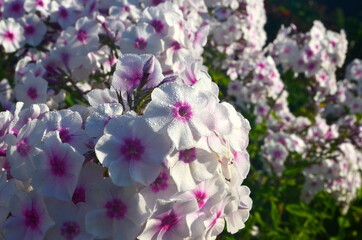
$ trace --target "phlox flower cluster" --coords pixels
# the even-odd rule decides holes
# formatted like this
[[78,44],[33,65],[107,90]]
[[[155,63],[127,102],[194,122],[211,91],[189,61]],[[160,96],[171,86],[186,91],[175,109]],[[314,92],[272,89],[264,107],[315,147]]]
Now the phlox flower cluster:
[[308,77],[312,77],[314,81],[313,84],[317,90],[314,97],[316,101],[322,101],[326,96],[335,94],[337,90],[337,84],[335,72],[337,68],[342,66],[344,62],[347,50],[347,44],[348,44],[345,33],[343,30],[339,33],[325,29],[324,25],[319,21],[315,21],[309,32],[305,33],[298,32],[296,26],[284,27],[281,28],[276,38],[269,48],[269,52],[278,65],[280,63],[284,71],[291,69],[296,74],[302,73]]
[[52,108],[65,108],[63,103],[67,93],[75,92],[80,96],[94,88],[107,87],[118,57],[125,54],[153,54],[158,60],[164,73],[169,74],[182,72],[187,67],[185,63],[191,59],[200,59],[209,31],[210,26],[201,16],[207,14],[207,8],[203,1],[131,1],[124,0],[120,1],[72,1],[44,0],[40,1],[30,0],[6,0],[0,7],[1,16],[0,21],[0,44],[6,55],[8,61],[17,62],[15,72],[15,81],[11,81],[9,85],[15,85],[15,90],[0,98],[1,105],[7,110],[15,109],[11,102],[22,101],[27,107],[36,103],[45,103]]
[[[348,209],[348,205],[357,195],[357,191],[361,186],[360,180],[362,172],[360,164],[361,130],[361,123],[355,115],[361,113],[362,102],[361,87],[362,66],[360,60],[354,60],[346,69],[346,75],[344,80],[338,80],[335,71],[343,65],[347,49],[347,40],[343,30],[339,33],[327,30],[320,21],[315,21],[309,32],[305,33],[300,33],[294,25],[281,28],[275,40],[267,46],[263,47],[265,43],[263,27],[265,22],[263,18],[264,11],[262,3],[250,3],[246,1],[241,1],[238,7],[233,8],[231,2],[229,7],[216,7],[214,11],[214,22],[215,28],[211,27],[212,39],[209,45],[215,47],[224,54],[219,58],[212,59],[215,66],[220,65],[231,79],[227,92],[228,96],[239,109],[254,116],[256,124],[263,125],[266,129],[265,135],[260,138],[262,143],[260,154],[263,160],[263,170],[278,177],[282,177],[287,167],[305,161],[309,168],[304,169],[304,184],[301,198],[309,203],[317,192],[323,190],[332,194],[339,204]],[[309,85],[305,91],[311,96],[306,108],[307,114],[295,114],[295,110],[290,105],[288,87],[283,81],[279,69],[306,79],[305,84]],[[356,157],[351,157],[344,172],[328,173],[330,169],[339,169],[344,163],[342,151],[352,151]],[[241,31],[246,23],[254,19],[253,27],[247,28],[250,32],[258,33],[257,37],[249,38],[247,33]],[[228,34],[227,28],[235,29],[235,34]],[[217,3],[210,1],[210,6]],[[252,9],[248,6],[257,6]]]
[[[259,138],[263,170],[276,177],[283,177],[289,166],[304,164],[301,170],[304,183],[300,198],[309,203],[320,190],[330,193],[345,210],[356,196],[362,180],[362,123],[359,115],[362,111],[362,60],[356,59],[347,66],[344,79],[337,79],[335,71],[344,64],[347,42],[344,32],[337,33],[326,29],[321,22],[315,21],[309,32],[302,33],[293,25],[281,28],[275,40],[265,47],[266,34],[263,28],[266,22],[263,0],[116,0],[112,1],[84,0],[4,0],[0,5],[0,47],[6,63],[14,64],[0,82],[0,135],[0,238],[13,239],[145,239],[214,239],[225,229],[232,234],[243,228],[252,205],[249,188],[242,184],[249,171],[248,141],[249,123],[235,108],[247,114],[264,131]],[[301,112],[297,112],[290,103],[293,94],[283,80],[284,73],[304,78],[307,87],[308,101]],[[218,86],[212,81],[202,61],[202,54],[216,67],[221,68],[231,80],[225,98],[233,103],[220,102]]]
[[196,60],[187,63],[186,69],[179,74],[165,77],[160,63],[153,54],[124,54],[116,62],[116,67],[111,79],[109,88],[91,90],[86,96],[90,106],[78,105],[63,110],[52,110],[45,104],[25,104],[19,101],[13,110],[0,112],[0,151],[1,155],[0,188],[0,234],[7,239],[156,239],[214,239],[226,228],[228,232],[235,233],[245,226],[252,204],[249,188],[242,184],[250,168],[249,157],[246,149],[248,142],[249,122],[229,104],[218,99],[218,87],[212,81],[201,62]]
[[325,110],[324,114],[327,116],[340,116],[344,114],[358,114],[362,113],[362,61],[359,59],[355,59],[346,67],[346,71],[345,78],[337,84],[337,91],[336,95],[331,98],[329,103]]
[[306,202],[310,202],[314,195],[321,190],[325,190],[333,195],[338,201],[343,203],[344,208],[348,209],[348,204],[356,197],[358,188],[354,186],[360,186],[362,182],[361,174],[362,166],[362,155],[360,151],[356,150],[354,146],[350,143],[344,143],[339,146],[339,151],[336,151],[333,156],[320,162],[320,163],[308,166],[303,172],[305,176],[306,180],[303,187],[302,195]]
[[246,111],[252,106],[254,106],[254,113],[260,121],[264,116],[264,118],[270,115],[270,108],[269,106],[272,101],[275,106],[275,111],[279,118],[290,121],[292,117],[287,103],[288,94],[282,81],[274,60],[269,56],[267,57],[261,56],[245,62],[241,61],[243,64],[243,75],[240,77],[241,81],[233,81],[229,83],[228,90],[228,95],[232,96],[235,100],[235,104]]
[[[263,28],[266,22],[266,15],[264,7],[264,1],[260,0],[253,1],[249,0],[226,0],[220,1],[209,0],[205,1],[211,12],[207,19],[210,23],[211,29],[211,38],[209,44],[220,52],[226,54],[226,58],[221,63],[218,59],[214,59],[216,64],[219,64],[229,71],[239,71],[238,66],[238,60],[242,59],[247,60],[249,56],[254,54],[261,50],[266,40],[266,33]],[[229,69],[232,64],[236,64],[233,70]]]

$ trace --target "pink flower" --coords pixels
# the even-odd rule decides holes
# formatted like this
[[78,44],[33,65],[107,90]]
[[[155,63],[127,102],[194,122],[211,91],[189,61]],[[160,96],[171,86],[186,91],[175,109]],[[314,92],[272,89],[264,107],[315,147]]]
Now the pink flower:
[[137,4],[138,4],[138,0],[120,0],[122,1],[115,2],[109,9],[109,15],[113,18],[117,19],[117,21],[125,21],[129,19],[132,21],[140,18],[141,13],[140,9]]
[[84,164],[82,168],[79,176],[77,185],[75,189],[72,197],[72,201],[74,204],[83,203],[88,203],[90,199],[87,199],[87,195],[89,197],[90,192],[92,187],[99,182],[103,180],[103,173],[105,169],[99,165],[94,163],[88,162]]
[[146,22],[154,28],[155,32],[167,41],[173,40],[171,39],[166,39],[166,37],[171,37],[172,35],[176,35],[180,31],[177,27],[176,23],[182,19],[181,13],[175,11],[173,7],[175,5],[167,5],[165,4],[158,7],[153,7],[147,8],[143,11],[143,15],[140,21],[142,22]]
[[129,114],[112,119],[105,128],[105,134],[98,141],[95,148],[96,154],[99,160],[104,166],[109,168],[110,177],[115,184],[119,186],[129,186],[136,182],[147,185],[151,184],[157,177],[160,172],[162,163],[170,150],[171,143],[167,137],[154,133],[150,127],[146,123],[143,117],[136,117]]
[[36,46],[42,41],[44,36],[47,31],[45,24],[41,21],[37,15],[29,15],[24,18],[23,26],[26,42],[27,43],[32,46]]
[[24,0],[11,0],[9,1],[5,1],[4,8],[4,17],[7,18],[20,18],[25,14],[24,7]]
[[94,89],[87,94],[86,97],[89,103],[92,107],[96,107],[101,104],[110,103],[118,103],[118,100],[116,92],[113,90],[105,88],[106,89]]
[[37,170],[34,175],[32,180],[32,184],[35,190],[40,193],[47,196],[51,196],[61,200],[70,200],[72,197],[77,185],[79,175],[84,159],[82,155],[75,151],[73,147],[66,143],[63,144],[55,132],[47,134],[44,139],[44,145],[41,147],[43,151],[34,159]]
[[23,126],[27,124],[32,120],[37,119],[41,120],[44,117],[45,113],[49,111],[49,107],[45,104],[34,104],[26,108],[22,108],[18,115],[17,121],[13,128],[18,129],[22,128]]
[[104,128],[106,127],[110,120],[118,116],[122,115],[123,112],[123,108],[121,104],[117,103],[110,104],[106,103],[107,104],[102,104],[98,105],[88,118],[85,124],[85,130],[88,136],[93,137],[97,137],[97,138],[103,135]]
[[250,194],[250,190],[248,187],[244,186],[237,186],[239,187],[231,188],[232,192],[231,193],[233,197],[233,200],[225,207],[231,212],[226,214],[225,218],[227,225],[227,231],[231,233],[232,234],[234,234],[241,229],[245,227],[245,223],[249,217],[249,213],[251,209],[252,205],[252,200],[249,196]]
[[75,55],[81,55],[85,56],[90,52],[97,50],[99,46],[99,39],[98,37],[99,25],[96,21],[88,19],[86,16],[82,18],[78,19],[76,23],[75,28],[71,27],[68,28],[65,33],[67,37],[68,35],[67,41],[70,47],[76,51]]
[[58,22],[60,26],[64,29],[72,25],[76,22],[77,18],[77,15],[75,9],[69,6],[70,5],[68,1],[64,2],[65,3],[61,5],[56,2],[52,1],[52,11],[51,18],[52,22]]
[[38,120],[33,120],[27,124],[22,127],[16,137],[13,135],[8,135],[7,140],[8,146],[7,153],[7,157],[11,165],[11,172],[12,176],[23,181],[31,178],[35,170],[34,161],[34,157],[40,153],[40,150],[34,146],[39,144],[43,137],[45,130],[45,124]]
[[217,174],[216,176],[208,180],[204,181],[200,183],[193,189],[185,192],[177,198],[187,200],[193,199],[197,201],[198,206],[198,210],[188,215],[188,219],[192,222],[191,227],[191,233],[193,237],[197,239],[204,235],[207,225],[205,221],[213,215],[211,209],[226,197],[226,187],[225,181],[221,176]]
[[210,209],[222,199],[226,194],[225,190],[226,186],[225,181],[218,173],[212,178],[201,182],[194,188],[190,190],[183,193],[179,198],[186,199],[196,199],[198,206],[198,213],[203,213],[207,216],[211,215]]
[[7,240],[13,240],[22,239],[25,240],[39,240],[43,239],[46,232],[54,223],[49,216],[42,196],[34,192],[27,194],[23,192],[18,192],[14,197],[11,203],[10,209],[12,215],[6,222],[4,226],[4,234]]
[[[122,56],[121,56],[116,66],[116,70],[113,75],[112,82],[112,86],[117,90],[122,92],[130,92],[135,89],[137,89],[140,85],[149,88],[157,86],[164,78],[161,66],[158,60],[154,56],[145,54],[143,55],[127,54]],[[144,68],[148,67],[148,69]]]
[[29,13],[34,13],[37,11],[41,12],[41,16],[45,16],[45,17],[49,16],[50,12],[50,0],[25,0],[24,7],[25,10]]
[[47,132],[56,131],[59,135],[60,138],[63,143],[67,143],[74,147],[77,151],[81,153],[85,153],[88,149],[85,145],[86,136],[82,128],[83,122],[82,118],[78,112],[73,111],[69,109],[64,109],[66,110],[54,111],[46,113],[42,121],[46,124],[47,128]]
[[5,52],[8,53],[14,52],[23,46],[25,43],[24,31],[21,25],[17,22],[10,18],[11,19],[1,20],[0,23],[0,43],[3,47]]
[[176,148],[180,150],[188,149],[194,147],[201,136],[206,136],[211,134],[210,127],[214,119],[213,115],[209,112],[211,105],[216,104],[216,100],[190,86],[176,84],[170,83],[172,84],[165,84],[153,91],[151,96],[152,100],[147,107],[145,111],[145,117],[147,122],[153,130],[160,133],[167,132],[167,134],[171,139]]
[[45,237],[47,239],[54,239],[77,240],[89,240],[93,239],[92,235],[86,232],[85,225],[85,215],[93,208],[89,205],[83,204],[75,205],[70,202],[57,200],[49,197],[46,201],[47,208],[50,216],[55,222],[55,225],[48,230]]
[[21,83],[17,84],[14,90],[17,100],[24,102],[25,105],[28,106],[32,104],[39,103],[45,103],[47,99],[47,94],[48,82],[44,80],[44,79],[40,77],[36,77],[31,73],[29,73],[23,78]]
[[170,167],[170,173],[176,184],[179,191],[183,191],[190,190],[196,187],[199,182],[212,178],[214,176],[216,169],[218,165],[218,161],[215,154],[207,151],[199,146],[188,149],[178,151],[171,155],[168,159]]
[[190,236],[190,229],[191,223],[186,216],[191,213],[197,210],[197,204],[195,200],[176,200],[171,202],[159,201],[156,207],[156,211],[155,211],[147,222],[145,227],[142,233],[138,237],[138,239],[143,240],[170,239],[175,240],[182,240]]
[[230,202],[231,198],[229,195],[228,197],[224,197],[217,205],[213,206],[211,210],[212,216],[208,218],[205,222],[206,227],[205,238],[208,239],[213,239],[223,231],[225,226],[225,221],[224,219],[225,215],[224,211],[228,209],[224,207]]
[[146,53],[156,55],[164,50],[164,43],[162,39],[157,35],[153,27],[146,23],[141,23],[131,27],[123,33],[121,43],[120,42],[121,51],[124,53],[134,53],[139,54]]
[[145,200],[141,195],[136,192],[134,188],[116,187],[108,178],[97,183],[93,188],[89,195],[90,199],[90,203],[94,206],[94,210],[88,212],[85,218],[86,228],[87,232],[91,233],[94,237],[103,239],[106,238],[111,238],[115,240],[134,240],[141,230],[143,224],[150,214],[149,210],[147,209]]
[[178,191],[175,183],[169,173],[170,172],[165,169],[163,169],[158,176],[154,182],[153,182],[148,186],[142,189],[140,192],[144,197],[147,203],[147,206],[152,210],[154,209],[157,200],[167,200],[172,198],[173,196],[178,194]]

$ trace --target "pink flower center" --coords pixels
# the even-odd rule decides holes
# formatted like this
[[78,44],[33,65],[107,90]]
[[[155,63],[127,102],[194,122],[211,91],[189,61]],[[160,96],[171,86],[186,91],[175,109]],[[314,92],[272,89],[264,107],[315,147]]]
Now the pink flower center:
[[83,43],[88,39],[87,32],[85,30],[81,29],[80,29],[76,35],[77,39],[81,42]]
[[130,7],[128,5],[124,5],[122,8],[122,10],[126,12],[130,12]]
[[286,139],[284,137],[280,137],[282,138],[278,139],[278,142],[284,145],[286,145]]
[[185,163],[190,163],[196,160],[196,149],[194,148],[190,148],[192,149],[183,150],[179,152],[179,160],[184,162]]
[[38,99],[38,95],[37,90],[35,87],[29,87],[27,91],[27,94],[30,99],[35,100],[37,97]]
[[16,13],[20,13],[20,11],[21,11],[23,7],[21,3],[19,2],[15,2],[13,3],[12,3],[10,8],[12,12]]
[[264,75],[262,74],[258,74],[257,76],[258,80],[263,80],[264,79]]
[[316,63],[312,62],[313,63],[309,63],[307,67],[309,69],[307,70],[311,70],[315,69],[316,65]]
[[185,122],[189,121],[192,117],[193,115],[191,106],[186,102],[182,102],[180,101],[175,104],[173,109],[172,110],[173,117],[178,119],[179,120],[183,122]]
[[312,50],[308,49],[307,48],[306,53],[308,58],[310,58],[314,56],[314,52]]
[[33,25],[29,24],[24,27],[25,35],[33,35],[35,32],[35,27]]
[[25,210],[24,215],[25,221],[25,225],[26,227],[30,227],[32,229],[38,228],[39,222],[40,224],[40,219],[38,213],[33,209],[29,210]]
[[53,156],[50,160],[50,163],[51,173],[56,176],[61,177],[65,175],[66,171],[66,166],[64,161],[60,160],[57,156]]
[[68,221],[63,223],[61,228],[60,231],[62,236],[67,240],[72,240],[77,236],[79,235],[80,231],[80,227],[78,223],[72,221]]
[[44,4],[43,0],[36,0],[36,6],[43,7],[44,5]]
[[195,194],[195,197],[197,202],[200,209],[205,205],[206,193],[201,191],[197,191],[193,194]]
[[258,67],[262,69],[265,69],[266,65],[265,63],[261,62],[257,64]]
[[281,157],[282,156],[281,152],[277,150],[277,152],[276,150],[273,154],[274,158],[278,158],[277,159]]
[[164,231],[168,231],[171,228],[176,225],[179,219],[178,218],[172,211],[171,213],[163,217],[162,217],[161,221],[160,228],[166,230]]
[[134,47],[137,49],[142,50],[144,50],[147,46],[147,41],[143,38],[137,38],[135,41]]
[[85,189],[82,187],[77,187],[74,192],[72,197],[72,201],[75,205],[76,204],[80,202],[85,202]]
[[132,139],[133,138],[128,138],[126,139],[125,139],[122,146],[121,147],[121,153],[125,158],[128,161],[136,160],[137,161],[141,160],[143,154],[145,150],[145,149],[140,140],[136,138]]
[[231,89],[235,91],[238,90],[239,90],[239,86],[235,84],[233,84],[232,86],[231,84]]
[[108,217],[113,219],[114,218],[118,220],[123,218],[127,211],[127,206],[119,199],[114,199],[110,201],[108,201],[105,205],[106,211],[107,211],[106,213]]
[[236,29],[237,28],[233,25],[229,27],[229,31],[232,32],[234,32]]
[[59,132],[60,138],[63,143],[69,143],[71,141],[72,137],[67,128],[63,128],[59,130]]
[[173,41],[171,44],[172,49],[175,51],[179,50],[180,48],[181,50],[181,46],[179,42],[177,41]]
[[62,7],[60,7],[59,12],[59,16],[64,19],[68,18],[69,14],[66,8]]
[[161,172],[154,182],[151,184],[150,185],[152,191],[156,193],[162,190],[164,190],[168,188],[167,179],[168,181],[168,176],[166,172]]
[[16,149],[19,154],[23,157],[29,156],[28,155],[30,151],[30,147],[28,142],[28,138],[25,137],[25,138],[19,140],[17,144],[16,145]]
[[152,20],[150,23],[150,25],[152,25],[157,33],[159,33],[163,30],[164,26],[164,23],[163,25],[162,21],[155,19],[156,20]]
[[15,38],[15,37],[14,33],[10,31],[6,31],[4,35],[5,40],[9,41],[13,41]]
[[258,112],[263,115],[266,113],[266,108],[262,107],[264,106],[259,106],[258,108]]

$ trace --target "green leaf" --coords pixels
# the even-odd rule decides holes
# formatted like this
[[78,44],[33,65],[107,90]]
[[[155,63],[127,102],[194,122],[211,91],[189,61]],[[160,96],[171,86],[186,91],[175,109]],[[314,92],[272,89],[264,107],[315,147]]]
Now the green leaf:
[[259,213],[260,212],[255,212],[257,213],[254,213],[255,220],[260,226],[264,226],[265,224],[262,219]]
[[280,216],[276,205],[274,201],[271,201],[271,216],[274,227],[277,227],[279,224],[280,220]]
[[307,209],[303,209],[300,205],[296,204],[288,204],[286,207],[286,211],[292,214],[293,215],[301,217],[308,218],[313,217],[305,210]]
[[351,226],[349,219],[343,217],[339,217],[338,219],[338,223],[341,228],[347,228]]
[[73,98],[70,94],[67,94],[65,98],[65,100],[66,104],[70,107],[75,105],[75,102]]

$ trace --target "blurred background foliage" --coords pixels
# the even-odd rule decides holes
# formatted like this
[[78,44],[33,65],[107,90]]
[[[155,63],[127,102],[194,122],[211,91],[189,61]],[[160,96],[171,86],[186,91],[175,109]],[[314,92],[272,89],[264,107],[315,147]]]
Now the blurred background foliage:
[[[222,235],[218,236],[217,240],[262,239],[302,239],[328,239],[332,240],[353,239],[362,240],[362,191],[360,190],[358,198],[352,203],[347,213],[342,213],[341,207],[337,206],[332,196],[325,192],[319,193],[310,204],[306,204],[300,200],[303,178],[301,171],[306,165],[302,158],[299,164],[288,166],[282,178],[266,175],[262,170],[262,159],[260,146],[267,132],[267,126],[263,124],[256,124],[254,120],[255,116],[240,111],[250,121],[252,128],[250,135],[250,143],[248,149],[252,166],[249,174],[244,184],[251,188],[251,196],[254,202],[249,219],[246,223],[246,227],[233,236],[225,231]],[[268,38],[267,44],[274,40],[281,25],[288,26],[293,23],[301,31],[306,32],[310,30],[314,20],[320,20],[327,29],[339,32],[342,28],[346,33],[348,41],[348,50],[345,65],[337,71],[337,79],[343,79],[345,66],[355,58],[362,58],[362,0],[348,0],[344,1],[336,0],[265,0],[265,8],[267,12],[267,23],[265,27]],[[288,101],[292,112],[297,115],[308,116],[308,102],[311,98],[307,91],[308,81],[301,75],[296,79],[291,71],[290,72],[280,73],[289,93]],[[218,83],[221,91],[221,100],[225,96],[229,80],[221,70],[215,69],[208,63],[210,74],[214,81]],[[293,158],[300,158],[300,156],[293,156]]]

